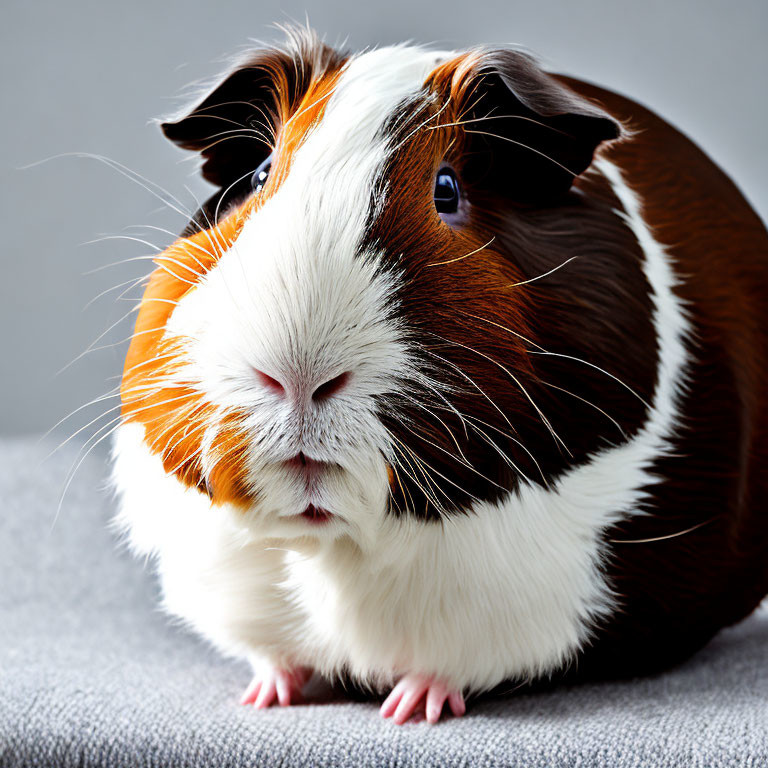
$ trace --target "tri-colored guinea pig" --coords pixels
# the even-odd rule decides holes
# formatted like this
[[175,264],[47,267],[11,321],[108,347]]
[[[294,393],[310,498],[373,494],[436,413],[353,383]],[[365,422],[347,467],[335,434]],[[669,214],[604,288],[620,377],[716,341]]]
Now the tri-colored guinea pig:
[[157,257],[141,305],[122,380],[122,423],[115,442],[114,479],[122,497],[119,518],[137,552],[155,557],[167,607],[227,653],[250,659],[256,675],[243,700],[259,707],[293,701],[310,673],[346,678],[388,695],[381,712],[401,723],[418,710],[435,722],[445,706],[462,715],[465,697],[507,683],[570,675],[595,677],[644,673],[678,662],[702,646],[718,629],[747,615],[768,591],[768,298],[768,234],[733,183],[683,135],[635,102],[590,84],[546,73],[528,56],[506,48],[443,53],[404,44],[348,56],[301,32],[283,47],[252,52],[186,113],[161,125],[167,138],[201,154],[203,176],[218,188],[175,243]]

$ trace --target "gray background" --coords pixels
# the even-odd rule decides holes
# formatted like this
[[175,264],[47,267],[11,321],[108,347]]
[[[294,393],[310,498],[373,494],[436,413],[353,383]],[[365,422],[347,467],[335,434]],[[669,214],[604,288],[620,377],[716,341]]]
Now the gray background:
[[[178,232],[186,222],[146,191],[95,159],[69,156],[20,169],[59,153],[85,152],[106,156],[140,173],[179,197],[189,209],[206,193],[205,185],[194,177],[196,164],[164,141],[149,119],[172,110],[182,86],[220,71],[223,59],[253,37],[268,41],[281,35],[268,25],[306,17],[330,43],[346,39],[351,49],[409,39],[452,47],[481,43],[516,43],[538,54],[547,66],[606,85],[644,102],[688,133],[730,173],[765,220],[768,209],[765,88],[768,69],[768,4],[763,0],[678,0],[630,2],[615,0],[502,0],[445,0],[433,3],[393,0],[378,4],[332,0],[314,4],[245,0],[133,0],[129,2],[4,1],[0,37],[0,71],[3,85],[0,142],[2,265],[0,284],[0,433],[44,431],[74,409],[115,386],[132,320],[119,320],[133,305],[110,293],[83,310],[85,304],[106,289],[148,272],[148,261],[132,261],[88,275],[86,271],[151,252],[144,244],[112,239],[84,245],[95,238],[120,234],[143,237],[162,247],[172,238],[153,230],[125,229],[128,225],[149,224]],[[63,427],[71,433],[115,404],[108,400],[76,413]],[[96,346],[101,347],[55,375],[113,323],[117,325]]]

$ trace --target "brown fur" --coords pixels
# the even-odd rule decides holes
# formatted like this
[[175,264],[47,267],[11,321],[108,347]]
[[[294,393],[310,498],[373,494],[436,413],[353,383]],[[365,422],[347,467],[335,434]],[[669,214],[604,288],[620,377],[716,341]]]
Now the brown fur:
[[[394,413],[385,410],[383,418],[406,452],[393,500],[393,510],[411,507],[422,517],[438,520],[446,512],[465,510],[473,499],[494,499],[515,488],[522,477],[545,485],[607,443],[619,442],[640,428],[655,382],[656,352],[647,286],[635,237],[614,210],[619,204],[605,181],[594,174],[576,179],[577,192],[567,190],[575,180],[558,166],[549,174],[552,135],[573,131],[555,154],[574,168],[583,169],[599,135],[616,136],[604,115],[598,117],[541,75],[542,86],[556,89],[557,104],[580,110],[575,115],[539,115],[513,97],[505,97],[503,117],[494,110],[499,80],[484,70],[484,57],[472,54],[443,64],[428,81],[424,101],[406,104],[393,124],[408,141],[400,147],[385,174],[389,195],[385,211],[372,223],[367,244],[387,253],[404,278],[399,303],[433,377],[450,384],[451,392],[409,392]],[[447,162],[459,172],[470,207],[465,224],[455,230],[440,220],[431,198],[435,171]],[[500,170],[489,173],[483,169],[513,163],[510,174],[538,173],[553,186],[537,191],[534,202],[514,184],[500,192]],[[513,55],[507,77],[528,77],[530,60]],[[470,133],[488,115],[496,116],[492,137]],[[509,137],[529,143],[548,157],[514,144],[511,157],[503,139]],[[432,103],[426,100],[430,91],[438,98]],[[634,393],[615,379],[630,383]],[[526,150],[533,160],[520,160]]]
[[[768,368],[768,233],[734,184],[690,140],[642,106],[593,86],[567,79],[569,85],[604,104],[612,114],[635,128],[634,139],[611,147],[606,156],[619,165],[643,202],[644,218],[675,261],[677,274],[685,276],[678,290],[689,311],[693,329],[690,351],[694,361],[682,406],[682,425],[672,456],[657,461],[654,471],[665,480],[648,489],[651,515],[634,518],[611,533],[610,538],[632,543],[613,544],[608,577],[621,597],[622,609],[606,627],[580,665],[583,674],[623,674],[645,672],[682,659],[705,643],[721,627],[739,620],[752,611],[768,590],[768,406],[765,382]],[[677,537],[673,534],[700,526]]]

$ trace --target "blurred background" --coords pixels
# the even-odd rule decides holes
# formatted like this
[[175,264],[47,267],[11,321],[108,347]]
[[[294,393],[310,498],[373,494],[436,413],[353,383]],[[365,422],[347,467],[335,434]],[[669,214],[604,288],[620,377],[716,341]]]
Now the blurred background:
[[[165,247],[186,223],[186,215],[173,210],[151,191],[189,211],[207,196],[206,184],[195,177],[196,161],[167,143],[149,119],[172,112],[185,85],[220,72],[227,57],[255,38],[269,42],[283,37],[271,23],[308,20],[327,41],[354,49],[406,40],[459,48],[478,43],[517,44],[537,54],[548,68],[600,83],[645,103],[697,141],[734,179],[765,221],[768,211],[765,84],[768,73],[768,3],[764,0],[647,0],[631,3],[620,0],[471,0],[359,2],[326,0],[309,5],[291,0],[133,0],[129,3],[46,0],[4,0],[0,55],[3,89],[0,153],[2,247],[0,281],[0,433],[45,432],[75,409],[115,388],[132,327],[131,296],[120,292],[150,270],[152,246]],[[86,435],[116,416],[114,398],[83,408],[58,428],[71,435],[95,418]],[[81,153],[109,158],[107,163]]]

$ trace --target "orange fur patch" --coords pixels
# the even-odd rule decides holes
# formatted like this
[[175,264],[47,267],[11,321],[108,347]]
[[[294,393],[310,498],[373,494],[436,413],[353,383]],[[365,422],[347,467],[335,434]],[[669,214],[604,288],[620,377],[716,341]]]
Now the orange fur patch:
[[283,115],[282,124],[277,138],[275,155],[269,177],[264,189],[268,198],[276,191],[288,175],[294,156],[310,132],[321,120],[329,100],[337,85],[341,71],[337,70],[323,76],[312,83],[291,115]]

